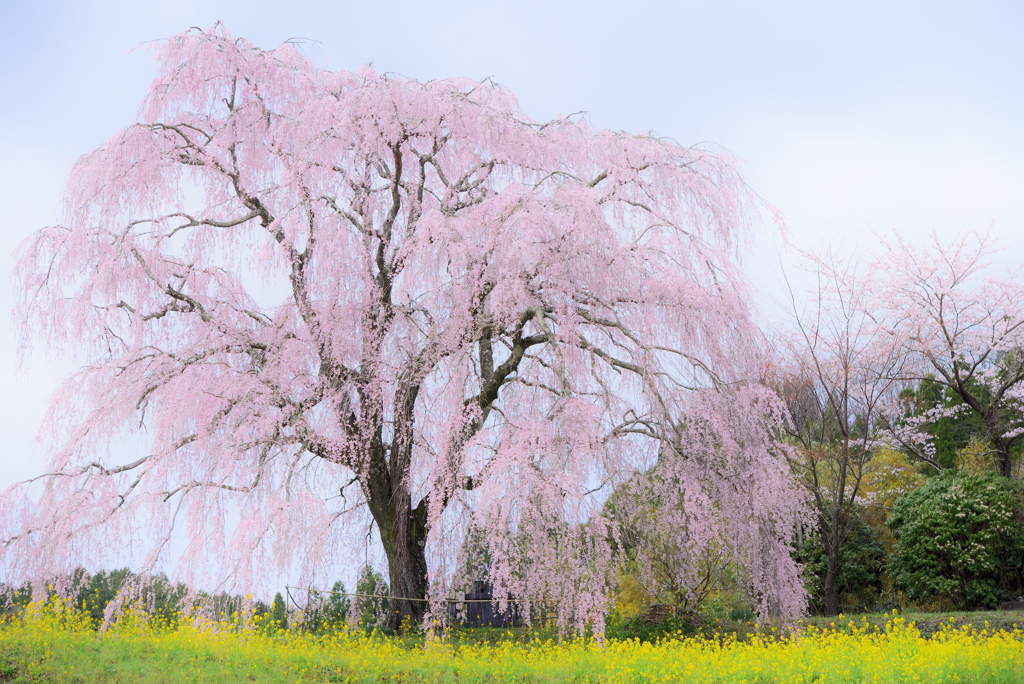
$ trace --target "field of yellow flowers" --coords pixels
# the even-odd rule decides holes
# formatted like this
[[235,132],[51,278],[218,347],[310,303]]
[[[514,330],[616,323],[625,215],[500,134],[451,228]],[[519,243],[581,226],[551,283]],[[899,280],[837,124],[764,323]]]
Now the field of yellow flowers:
[[480,643],[421,640],[414,642],[342,632],[325,637],[289,632],[266,637],[257,630],[226,629],[216,623],[186,622],[172,629],[157,627],[137,619],[124,619],[99,636],[87,618],[58,604],[44,607],[31,606],[25,615],[0,624],[0,682],[206,682],[655,682],[1024,682],[1024,633],[1020,629],[994,630],[947,624],[927,638],[894,613],[881,630],[865,621],[841,621],[823,628],[769,629],[740,640],[734,636],[668,637],[653,643],[614,639],[602,645],[587,640]]

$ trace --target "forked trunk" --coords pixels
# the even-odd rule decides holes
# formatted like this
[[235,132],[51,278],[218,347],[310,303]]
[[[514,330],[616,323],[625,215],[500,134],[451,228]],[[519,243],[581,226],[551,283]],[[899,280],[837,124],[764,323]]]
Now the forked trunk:
[[[390,593],[388,624],[392,629],[399,630],[406,627],[418,627],[425,613],[428,584],[425,544],[427,536],[426,513],[426,500],[413,510],[410,494],[392,491],[389,476],[370,478],[370,491],[377,490],[377,496],[368,499],[369,507],[380,532],[381,542],[388,561]],[[387,472],[382,469],[374,474],[382,475]]]

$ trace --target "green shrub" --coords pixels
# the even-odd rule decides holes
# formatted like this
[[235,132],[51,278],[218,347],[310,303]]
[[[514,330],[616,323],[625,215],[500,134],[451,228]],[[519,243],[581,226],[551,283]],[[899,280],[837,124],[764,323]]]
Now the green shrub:
[[912,600],[924,602],[947,602],[960,609],[992,608],[1001,601],[1016,595],[1024,588],[1024,531],[1021,524],[1024,511],[1024,497],[1019,483],[992,473],[977,475],[946,471],[921,487],[898,498],[887,523],[897,540],[890,562],[889,571],[896,587]]
[[[849,531],[840,548],[840,559],[836,582],[836,595],[840,606],[870,606],[876,603],[883,587],[881,577],[885,564],[885,551],[879,540],[878,534],[864,520],[858,507],[850,511],[852,518]],[[803,578],[809,595],[811,612],[821,614],[824,610],[824,583],[828,564],[819,533],[816,531],[806,536],[804,545],[794,551],[794,558],[803,565]]]
[[335,582],[332,588],[332,593],[327,600],[325,608],[324,617],[325,623],[332,628],[343,624],[347,619],[351,605],[350,599],[346,594],[346,588],[340,580]]
[[629,639],[635,639],[641,642],[654,643],[662,639],[677,637],[681,635],[692,636],[697,634],[698,628],[693,615],[672,616],[663,621],[650,622],[642,618],[629,618],[613,614],[606,617],[605,622],[605,637],[610,640],[623,641]]
[[315,634],[323,634],[343,627],[347,619],[351,607],[350,598],[346,595],[346,588],[340,580],[335,582],[330,592],[321,592],[314,590],[309,592],[306,606],[304,610],[302,627],[305,631]]
[[358,620],[359,624],[369,631],[377,630],[388,633],[389,602],[388,598],[390,591],[386,580],[381,573],[368,566],[364,566],[361,570],[357,580],[356,589],[356,596],[351,604],[351,611]]
[[750,621],[754,619],[755,615],[749,608],[735,608],[729,612],[729,619],[735,621]]

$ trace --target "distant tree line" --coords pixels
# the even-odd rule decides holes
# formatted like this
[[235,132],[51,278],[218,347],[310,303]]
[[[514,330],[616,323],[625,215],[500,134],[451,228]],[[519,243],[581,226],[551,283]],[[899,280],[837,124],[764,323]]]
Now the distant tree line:
[[[90,619],[96,628],[109,619],[115,623],[129,607],[141,610],[154,624],[174,628],[183,614],[198,614],[217,621],[242,624],[247,618],[258,631],[271,634],[290,629],[319,634],[344,629],[388,631],[389,588],[382,574],[367,565],[360,570],[353,597],[342,582],[337,580],[329,590],[295,591],[292,595],[293,605],[289,606],[281,592],[277,592],[271,602],[248,600],[238,593],[191,591],[184,583],[172,583],[163,573],[140,577],[127,568],[91,573],[80,567],[68,576],[55,578],[46,591],[47,601],[58,596]],[[27,584],[17,587],[0,583],[0,614],[14,615],[23,610],[33,601],[33,588]],[[107,611],[123,591],[130,591],[131,599],[122,603],[119,611],[108,616]]]

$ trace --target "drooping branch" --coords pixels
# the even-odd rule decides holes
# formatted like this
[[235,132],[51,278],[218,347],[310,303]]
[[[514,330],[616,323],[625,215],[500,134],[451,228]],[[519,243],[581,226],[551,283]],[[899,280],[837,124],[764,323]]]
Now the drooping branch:
[[[263,52],[219,29],[176,37],[162,48],[159,77],[142,111],[142,121],[79,163],[68,192],[69,225],[43,232],[23,261],[25,322],[51,339],[101,339],[88,383],[61,398],[64,407],[96,406],[85,415],[55,409],[55,425],[71,437],[60,469],[73,474],[43,496],[56,521],[65,502],[102,499],[93,520],[100,526],[144,517],[193,525],[183,564],[204,575],[214,546],[231,560],[226,571],[259,578],[252,560],[279,552],[281,565],[325,577],[334,559],[352,557],[332,525],[375,524],[395,593],[422,598],[429,586],[427,555],[456,543],[441,516],[470,515],[496,538],[517,529],[528,541],[506,539],[493,571],[515,592],[556,598],[569,625],[598,624],[614,559],[595,496],[659,457],[684,465],[673,475],[699,491],[724,491],[717,524],[756,578],[772,578],[756,592],[784,596],[789,614],[799,610],[798,579],[777,526],[792,518],[792,497],[767,485],[778,458],[758,436],[766,399],[750,386],[752,324],[741,292],[722,285],[740,273],[731,248],[759,206],[725,156],[682,147],[668,140],[595,130],[579,116],[532,124],[508,93],[490,82],[431,81],[321,70],[289,46]],[[88,453],[100,435],[130,434],[141,424],[159,441],[195,432],[196,442],[159,462],[105,474]],[[366,510],[351,514],[347,484],[358,484]],[[764,500],[737,503],[748,484],[774,493]],[[118,486],[90,492],[89,479],[114,478]],[[27,543],[15,571],[38,557]],[[422,608],[395,602],[407,618]],[[527,547],[536,558],[509,560]]]

